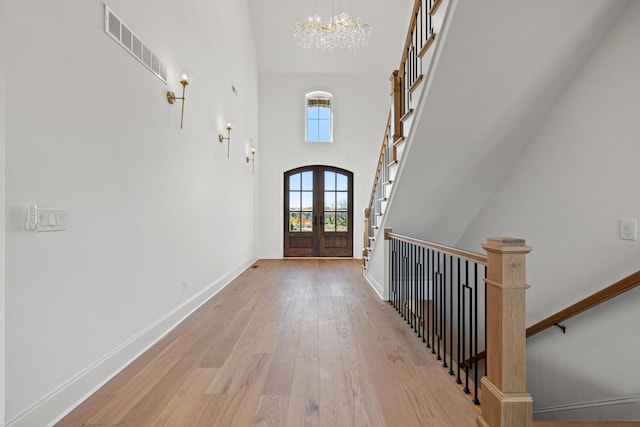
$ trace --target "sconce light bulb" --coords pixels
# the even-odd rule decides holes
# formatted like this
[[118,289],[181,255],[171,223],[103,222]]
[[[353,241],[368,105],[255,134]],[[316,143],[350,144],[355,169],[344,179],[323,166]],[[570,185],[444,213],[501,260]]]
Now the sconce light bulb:
[[252,147],[251,152],[252,155],[255,154],[256,151],[254,147],[253,149]]
[[232,125],[229,121],[226,125],[226,128],[229,132],[232,128]]

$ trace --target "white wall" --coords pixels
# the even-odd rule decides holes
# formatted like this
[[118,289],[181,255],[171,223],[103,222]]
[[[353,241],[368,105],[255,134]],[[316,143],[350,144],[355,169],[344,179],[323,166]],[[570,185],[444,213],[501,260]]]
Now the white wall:
[[[222,0],[216,2],[163,0],[149,3],[109,0],[109,7],[170,67],[168,88],[103,32],[103,5],[99,0],[50,2],[9,0],[6,5],[6,102],[6,204],[7,208],[6,299],[7,388],[6,417],[10,425],[45,425],[55,419],[122,366],[255,259],[254,236],[256,178],[244,161],[250,138],[258,149],[258,79],[248,1]],[[65,232],[29,233],[23,229],[26,206],[35,202],[42,208],[66,208],[68,224]],[[175,70],[185,67],[196,76],[186,93],[184,129],[179,130],[180,104],[168,105],[165,94],[168,89],[181,93]],[[226,159],[226,146],[216,140],[227,119],[234,121],[230,159]],[[238,97],[231,92],[232,83],[238,88]],[[184,293],[181,282],[188,282]]]
[[[486,237],[505,235],[524,238],[535,248],[528,258],[527,275],[532,288],[528,291],[527,324],[532,324],[624,277],[640,268],[640,242],[618,240],[619,218],[640,218],[639,182],[640,132],[640,82],[640,59],[636,43],[640,38],[640,2],[630,2],[627,8],[546,117],[505,179],[474,220],[457,245],[477,251]],[[554,328],[528,340],[528,389],[533,395],[538,418],[640,419],[640,369],[637,362],[640,346],[638,335],[640,292],[636,290],[565,323],[567,335]]]
[[4,426],[5,414],[5,402],[6,398],[5,387],[5,279],[5,183],[5,75],[5,30],[6,26],[5,21],[5,4],[4,0],[0,0],[0,426]]
[[[335,166],[354,172],[354,257],[362,257],[364,219],[362,211],[368,204],[376,166],[390,106],[389,83],[385,78],[306,74],[284,75],[273,75],[265,74],[260,76],[260,128],[261,150],[256,156],[259,167],[260,184],[259,255],[263,258],[279,258],[283,256],[283,204],[284,172],[300,166],[321,164]],[[304,142],[304,94],[311,89],[322,89],[334,94],[334,143],[310,144]]]

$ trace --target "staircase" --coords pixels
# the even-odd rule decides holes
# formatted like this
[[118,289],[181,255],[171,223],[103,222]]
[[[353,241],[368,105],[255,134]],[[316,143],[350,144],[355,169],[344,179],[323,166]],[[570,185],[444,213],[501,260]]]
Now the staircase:
[[[457,0],[431,1],[418,0],[415,4],[400,67],[390,76],[392,105],[386,127],[368,207],[365,211],[365,228],[362,273],[384,299],[390,299],[385,284],[387,276],[384,232],[394,226],[392,232],[453,246],[503,180],[508,170],[562,91],[566,88],[618,15],[603,2],[586,5],[577,1],[546,4],[516,1],[461,2]],[[539,421],[537,426],[640,426],[638,422],[557,422]]]
[[413,8],[411,20],[399,69],[394,71],[390,77],[391,95],[391,109],[386,127],[368,207],[364,209],[365,223],[365,234],[363,254],[363,268],[366,272],[381,227],[406,148],[406,140],[411,129],[414,117],[413,113],[421,98],[425,83],[434,57],[435,41],[444,21],[451,0],[416,0]]

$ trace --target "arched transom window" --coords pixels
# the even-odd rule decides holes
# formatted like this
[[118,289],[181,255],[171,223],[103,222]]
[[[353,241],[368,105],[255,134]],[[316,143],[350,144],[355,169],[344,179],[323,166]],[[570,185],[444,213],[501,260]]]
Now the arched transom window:
[[306,142],[332,142],[333,138],[333,97],[330,93],[322,91],[315,91],[305,94],[305,138]]

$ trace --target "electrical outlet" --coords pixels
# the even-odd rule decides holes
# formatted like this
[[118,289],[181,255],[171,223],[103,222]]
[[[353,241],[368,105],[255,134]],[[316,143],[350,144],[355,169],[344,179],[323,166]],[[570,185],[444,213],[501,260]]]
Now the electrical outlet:
[[621,219],[620,221],[619,238],[623,240],[633,240],[633,241],[637,240],[637,219]]
[[181,291],[182,293],[186,293],[188,290],[188,281],[182,281],[181,284]]

